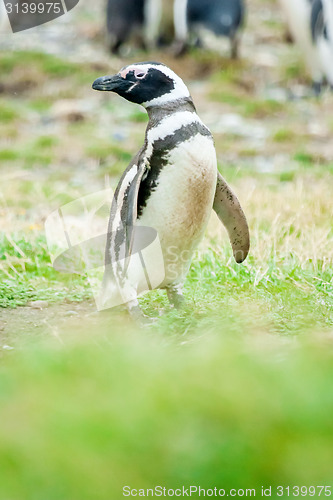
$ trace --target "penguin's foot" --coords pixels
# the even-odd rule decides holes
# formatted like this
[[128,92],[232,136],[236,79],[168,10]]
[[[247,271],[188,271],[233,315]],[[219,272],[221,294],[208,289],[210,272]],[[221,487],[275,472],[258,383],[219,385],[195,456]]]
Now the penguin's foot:
[[107,44],[110,52],[111,53],[118,56],[120,48],[123,42],[123,41],[119,39],[119,38],[112,34],[108,34],[106,37]]
[[317,97],[321,94],[322,88],[322,83],[317,81],[314,81],[312,85],[312,88],[315,96]]
[[176,309],[178,309],[182,308],[185,304],[185,299],[183,295],[183,285],[177,284],[179,285],[171,285],[166,288],[169,301]]
[[188,45],[185,41],[178,40],[174,42],[172,46],[172,52],[175,58],[176,57],[180,57],[185,55],[188,51]]
[[230,56],[232,60],[237,60],[239,57],[239,41],[237,36],[235,36],[230,39],[231,45]]

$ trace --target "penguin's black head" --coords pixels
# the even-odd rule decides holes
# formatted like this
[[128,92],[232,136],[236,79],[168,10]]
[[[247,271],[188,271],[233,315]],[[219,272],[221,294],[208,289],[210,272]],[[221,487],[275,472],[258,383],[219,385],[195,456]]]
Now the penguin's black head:
[[147,107],[154,106],[162,106],[168,102],[177,100],[185,97],[189,97],[189,92],[183,81],[170,69],[166,66],[160,63],[150,62],[143,62],[130,65],[123,68],[115,75],[101,77],[94,81],[92,88],[96,90],[105,91],[111,91],[116,93],[123,97],[127,100]]

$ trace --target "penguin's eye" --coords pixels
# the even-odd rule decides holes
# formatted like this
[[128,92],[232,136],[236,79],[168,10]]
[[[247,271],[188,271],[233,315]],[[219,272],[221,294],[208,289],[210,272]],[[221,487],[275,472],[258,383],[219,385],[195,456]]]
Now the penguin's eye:
[[146,71],[141,70],[138,69],[134,71],[134,74],[137,79],[143,79],[146,75]]

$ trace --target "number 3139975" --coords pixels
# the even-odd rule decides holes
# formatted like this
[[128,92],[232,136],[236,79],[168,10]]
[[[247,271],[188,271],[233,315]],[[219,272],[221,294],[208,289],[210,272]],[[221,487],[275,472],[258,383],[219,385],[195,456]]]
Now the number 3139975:
[[309,496],[332,496],[331,486],[292,486],[294,487],[289,486],[283,487],[285,486],[277,486],[277,496],[304,496],[302,497]]
[[25,3],[5,3],[5,7],[8,14],[51,14],[49,13],[60,14],[62,11],[62,6],[60,2],[46,2],[44,3],[40,2],[36,3],[30,2],[32,3],[23,2]]

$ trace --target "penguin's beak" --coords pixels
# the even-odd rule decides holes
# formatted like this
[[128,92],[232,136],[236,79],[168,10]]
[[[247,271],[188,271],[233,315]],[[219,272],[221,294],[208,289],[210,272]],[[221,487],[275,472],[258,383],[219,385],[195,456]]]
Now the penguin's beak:
[[127,87],[127,82],[118,74],[110,76],[105,76],[98,78],[93,82],[92,87],[94,90],[105,91],[112,91],[117,92],[120,88],[124,86],[124,83]]

